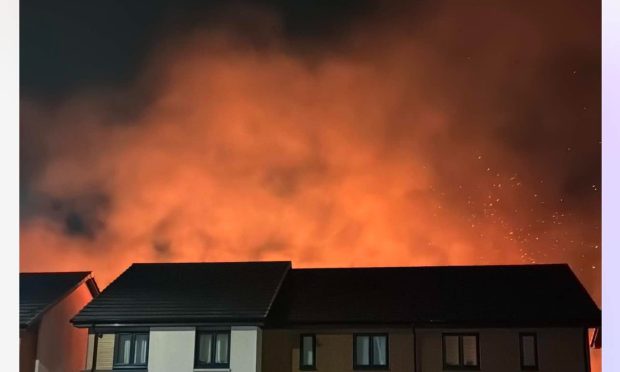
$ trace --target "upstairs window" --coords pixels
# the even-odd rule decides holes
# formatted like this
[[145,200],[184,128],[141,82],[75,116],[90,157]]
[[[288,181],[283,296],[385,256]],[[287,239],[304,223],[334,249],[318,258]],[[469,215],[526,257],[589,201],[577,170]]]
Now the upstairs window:
[[521,370],[538,370],[537,342],[537,337],[535,333],[520,333],[520,350]]
[[195,359],[195,368],[229,368],[230,348],[230,331],[197,331],[196,334]]
[[315,335],[311,334],[302,334],[300,337],[300,370],[316,370],[316,339]]
[[443,359],[444,369],[479,369],[479,347],[478,334],[443,334]]
[[139,333],[120,333],[116,334],[114,353],[114,369],[147,367],[148,353],[149,334],[145,332]]
[[360,370],[365,369],[388,369],[389,363],[389,355],[388,334],[354,334],[354,348],[353,352],[354,356],[354,369]]

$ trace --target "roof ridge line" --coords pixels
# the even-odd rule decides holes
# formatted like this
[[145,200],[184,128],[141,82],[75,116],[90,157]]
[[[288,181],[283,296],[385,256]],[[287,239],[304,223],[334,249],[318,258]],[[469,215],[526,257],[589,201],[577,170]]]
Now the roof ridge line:
[[274,303],[279,294],[282,287],[289,273],[289,272],[293,270],[292,262],[288,260],[289,264],[286,270],[280,279],[277,286],[276,287],[274,293],[271,298],[267,307],[265,315],[265,320],[267,319],[270,313]]
[[292,266],[292,261],[288,260],[276,260],[272,261],[196,261],[174,262],[136,262],[132,263],[130,267],[132,266],[163,265],[172,265],[195,264],[256,264],[279,263],[287,263]]
[[25,272],[21,272],[19,273],[20,275],[25,274],[73,274],[92,274],[92,271],[84,270],[86,271],[43,271]]
[[512,267],[517,268],[550,267],[554,266],[559,267],[569,267],[569,263],[543,263],[539,264],[504,264],[476,265],[438,265],[416,266],[362,266],[340,267],[314,267],[292,268],[290,270],[299,271],[326,270],[348,270],[371,269],[447,269],[470,268],[508,268]]

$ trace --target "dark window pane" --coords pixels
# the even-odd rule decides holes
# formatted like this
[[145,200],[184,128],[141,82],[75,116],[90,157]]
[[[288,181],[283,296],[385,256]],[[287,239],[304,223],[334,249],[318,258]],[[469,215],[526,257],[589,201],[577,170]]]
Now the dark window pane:
[[208,364],[212,362],[212,358],[211,354],[212,348],[212,334],[200,334],[198,341],[198,360],[199,362]]
[[304,336],[302,339],[302,366],[314,366],[314,355],[313,336]]
[[370,364],[370,357],[369,353],[370,349],[370,338],[367,336],[356,336],[356,364],[360,366],[365,366]]
[[116,364],[130,364],[131,349],[132,335],[130,334],[120,334],[117,339],[118,344],[117,347]]
[[444,345],[445,353],[444,358],[446,366],[459,366],[460,362],[459,361],[459,340],[458,336],[444,336]]
[[148,338],[148,334],[138,334],[135,336],[134,349],[134,359],[133,364],[147,364]]
[[463,354],[463,362],[464,366],[477,366],[478,364],[477,340],[477,336],[462,336]]
[[220,364],[227,364],[228,362],[229,334],[217,334],[216,340],[215,363]]
[[372,364],[378,366],[387,366],[387,336],[372,336],[373,359]]
[[522,355],[523,366],[528,367],[536,367],[536,356],[535,343],[535,339],[533,335],[526,335],[521,337],[522,347],[523,357]]

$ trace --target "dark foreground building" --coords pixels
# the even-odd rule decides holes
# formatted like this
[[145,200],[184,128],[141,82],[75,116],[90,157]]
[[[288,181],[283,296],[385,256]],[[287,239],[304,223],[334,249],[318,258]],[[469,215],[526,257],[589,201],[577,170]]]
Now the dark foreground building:
[[589,371],[589,329],[600,327],[601,312],[567,265],[486,266],[319,269],[291,269],[291,262],[245,262],[238,263],[134,264],[72,319],[73,325],[89,330],[85,370],[106,371],[120,369],[185,372],[202,371],[265,372],[291,372],[311,370],[322,372],[370,371],[421,372],[468,370],[515,372],[525,370],[575,372]]
[[84,366],[88,334],[86,330],[74,328],[69,321],[72,317],[94,297],[100,292],[90,272],[53,272],[49,273],[21,273],[19,294],[20,306],[19,312],[20,318],[20,372],[52,372],[77,371]]

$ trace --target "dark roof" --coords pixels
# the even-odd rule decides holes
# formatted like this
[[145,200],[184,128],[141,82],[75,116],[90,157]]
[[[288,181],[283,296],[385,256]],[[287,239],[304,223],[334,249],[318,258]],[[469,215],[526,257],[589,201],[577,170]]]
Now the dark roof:
[[600,311],[567,264],[551,265],[410,267],[400,268],[301,269],[295,269],[290,271],[271,313],[270,320],[271,325],[400,323],[423,325],[487,326],[559,325],[600,326]]
[[50,308],[70,293],[86,280],[90,277],[90,272],[50,272],[48,273],[20,273],[20,328],[27,327],[36,322],[45,311]]
[[141,324],[222,322],[261,323],[266,317],[283,279],[291,266],[291,262],[230,262],[226,263],[169,263],[133,264],[73,318],[72,322],[79,327],[100,324]]

